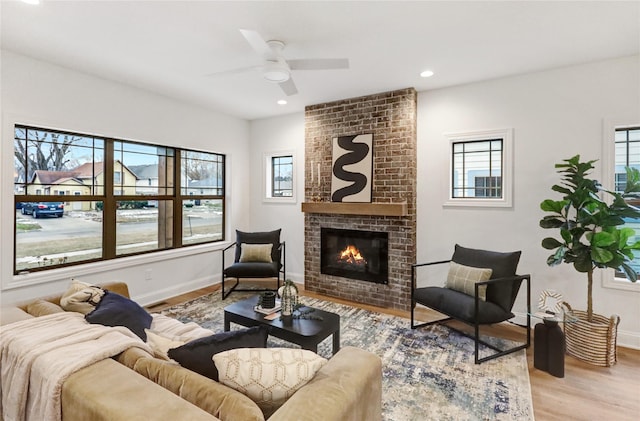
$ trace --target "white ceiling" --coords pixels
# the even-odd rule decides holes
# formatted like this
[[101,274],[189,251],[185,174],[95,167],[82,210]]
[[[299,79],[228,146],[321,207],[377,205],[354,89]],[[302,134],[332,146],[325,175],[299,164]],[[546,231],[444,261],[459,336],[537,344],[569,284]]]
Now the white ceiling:
[[[41,0],[41,5],[33,6],[17,1],[0,0],[2,48],[165,95],[249,120],[301,111],[308,105],[409,87],[421,91],[640,53],[640,2],[587,1],[553,2],[528,1],[487,2],[429,1],[413,2],[391,1],[319,2],[269,1],[65,1]],[[279,39],[287,43],[284,54],[287,59],[310,58],[349,58],[349,70],[292,71],[299,93],[288,98],[287,106],[276,105],[277,100],[285,97],[278,85],[265,81],[257,71],[213,77],[207,74],[261,63],[261,59],[251,48],[239,32],[240,28],[257,30],[265,39]],[[420,71],[429,68],[436,76],[426,79],[419,77]]]

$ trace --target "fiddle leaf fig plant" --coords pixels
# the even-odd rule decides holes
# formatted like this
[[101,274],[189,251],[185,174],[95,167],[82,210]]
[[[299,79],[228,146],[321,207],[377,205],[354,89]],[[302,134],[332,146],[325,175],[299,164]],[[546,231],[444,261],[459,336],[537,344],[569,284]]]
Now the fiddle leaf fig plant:
[[[630,242],[630,238],[635,237],[635,232],[632,228],[624,227],[625,218],[640,218],[640,210],[628,204],[626,199],[640,196],[640,172],[634,168],[626,168],[627,181],[624,193],[605,190],[598,181],[588,177],[596,160],[580,162],[580,154],[555,165],[558,173],[562,174],[562,182],[552,186],[552,190],[563,195],[561,200],[546,199],[539,205],[543,211],[551,213],[539,221],[542,228],[558,230],[559,238],[547,237],[542,240],[542,246],[546,249],[555,251],[547,259],[548,266],[554,266],[564,262],[571,264],[578,272],[587,273],[588,286],[587,307],[587,319],[592,322],[593,309],[592,300],[593,271],[597,268],[611,268],[621,271],[631,282],[637,282],[638,275],[630,263],[634,258],[633,250],[640,250],[640,241]],[[609,203],[600,197],[603,192],[610,198]]]

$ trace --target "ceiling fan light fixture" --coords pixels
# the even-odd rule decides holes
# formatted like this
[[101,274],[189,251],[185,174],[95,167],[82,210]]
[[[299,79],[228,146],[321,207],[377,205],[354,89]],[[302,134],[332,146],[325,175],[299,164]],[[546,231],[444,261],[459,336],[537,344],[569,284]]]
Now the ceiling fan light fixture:
[[290,79],[290,71],[286,64],[278,62],[274,62],[270,61],[264,66],[263,73],[263,77],[268,81],[275,83],[281,83],[286,81]]

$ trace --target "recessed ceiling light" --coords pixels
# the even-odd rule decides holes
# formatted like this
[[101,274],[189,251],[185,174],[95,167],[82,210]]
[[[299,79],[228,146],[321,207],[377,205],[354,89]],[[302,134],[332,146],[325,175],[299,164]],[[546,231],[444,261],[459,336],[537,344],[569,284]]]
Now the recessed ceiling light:
[[420,73],[421,78],[422,77],[425,78],[430,77],[434,75],[434,72],[430,70],[426,70]]
[[283,99],[279,100],[277,102],[278,105],[286,105],[287,103],[287,101]]
[[40,4],[40,0],[21,0],[22,2],[33,5],[37,5]]

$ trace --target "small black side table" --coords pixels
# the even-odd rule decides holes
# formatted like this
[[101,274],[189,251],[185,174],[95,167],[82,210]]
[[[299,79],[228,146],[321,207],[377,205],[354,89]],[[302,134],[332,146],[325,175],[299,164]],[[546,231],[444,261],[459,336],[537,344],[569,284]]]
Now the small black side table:
[[559,325],[560,320],[553,318],[543,318],[543,323],[536,324],[534,330],[534,367],[547,372],[555,377],[564,378],[565,339],[565,335]]

